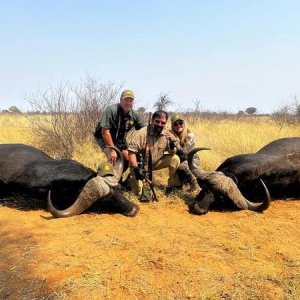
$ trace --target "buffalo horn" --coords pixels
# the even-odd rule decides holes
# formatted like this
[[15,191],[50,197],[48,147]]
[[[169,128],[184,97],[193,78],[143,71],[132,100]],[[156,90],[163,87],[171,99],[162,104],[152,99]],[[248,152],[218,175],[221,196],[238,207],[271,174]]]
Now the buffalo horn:
[[80,214],[88,208],[99,199],[105,196],[109,193],[110,189],[109,185],[105,182],[103,178],[99,176],[96,176],[88,181],[85,185],[75,201],[71,206],[64,210],[59,210],[55,208],[52,202],[51,197],[51,190],[49,191],[48,196],[48,208],[51,214],[55,217],[60,218],[69,217]]
[[121,178],[123,173],[124,163],[124,159],[121,151],[117,148],[113,146],[109,146],[109,148],[111,148],[115,150],[117,152],[118,158],[114,166],[114,175],[117,180],[117,182],[119,182]]
[[196,148],[195,148],[188,153],[188,162],[189,168],[196,178],[202,179],[202,175],[206,174],[208,172],[203,171],[195,166],[193,162],[193,157],[196,152],[204,150],[211,150],[210,148],[202,147],[198,147]]
[[261,203],[254,203],[248,200],[244,197],[235,183],[232,179],[221,172],[212,171],[212,172],[203,171],[195,166],[193,163],[193,157],[195,153],[201,150],[207,150],[207,148],[196,148],[189,152],[188,157],[188,161],[189,167],[191,171],[198,179],[207,181],[212,187],[214,191],[219,193],[225,196],[230,199],[236,204],[238,208],[242,209],[246,209],[254,211],[262,211],[266,210],[269,206],[271,200],[269,192],[264,182],[260,178],[260,181],[263,186],[266,196],[265,200]]
[[85,185],[76,200],[71,206],[64,210],[59,210],[55,208],[52,202],[51,197],[51,191],[48,192],[48,208],[51,214],[55,217],[61,218],[64,217],[68,217],[80,214],[88,208],[99,199],[105,196],[110,192],[110,188],[117,186],[120,179],[122,175],[124,166],[124,161],[123,156],[121,152],[118,148],[114,147],[109,147],[116,151],[118,155],[118,159],[114,166],[114,176],[109,176],[103,177],[99,176],[99,175],[89,180]]

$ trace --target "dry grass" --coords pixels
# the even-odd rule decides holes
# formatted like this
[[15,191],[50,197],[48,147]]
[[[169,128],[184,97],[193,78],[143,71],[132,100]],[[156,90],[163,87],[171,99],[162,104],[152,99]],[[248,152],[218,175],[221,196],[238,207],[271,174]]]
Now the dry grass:
[[[203,159],[203,168],[209,170],[216,168],[223,160],[230,156],[237,154],[254,152],[271,141],[283,137],[300,136],[300,123],[295,125],[291,124],[280,124],[268,117],[252,116],[254,117],[236,120],[226,119],[222,120],[206,119],[194,121],[189,126],[197,137],[197,146],[205,146],[211,148],[211,151],[204,151],[200,154]],[[23,143],[41,147],[30,127],[28,118],[21,115],[11,116],[4,114],[0,114],[0,143]],[[72,157],[77,160],[90,167],[95,168],[95,164],[105,157],[94,142],[92,135],[85,143],[76,144]],[[30,116],[30,118],[35,118],[35,116]]]
[[284,137],[300,136],[300,122],[296,125],[288,124],[283,125],[275,122],[273,119],[266,117],[252,116],[254,117],[237,120],[200,120],[189,127],[197,134],[197,145],[209,147],[213,151],[203,151],[200,156],[203,157],[203,167],[207,169],[214,169],[223,161],[228,157],[233,155],[245,153],[253,153],[271,141]]
[[17,115],[11,116],[7,114],[0,114],[0,143],[23,143],[31,145],[36,145],[34,135],[30,128],[28,120],[25,116],[21,115]]
[[[159,203],[141,204],[140,213],[133,219],[119,215],[88,213],[66,219],[53,219],[49,213],[40,209],[28,210],[7,205],[0,206],[0,244],[0,299],[149,299],[242,299],[289,300],[300,299],[300,255],[299,242],[300,238],[299,201],[277,201],[263,214],[247,211],[225,212],[210,212],[204,216],[189,215],[185,201],[192,199],[196,195],[181,191],[171,198],[165,197],[162,190],[158,189]],[[269,119],[252,118],[252,120],[215,122],[207,120],[202,120],[191,127],[198,137],[198,146],[210,146],[213,150],[201,153],[203,167],[213,169],[226,157],[234,154],[255,151],[268,142],[279,137],[300,136],[300,125],[279,127]],[[0,115],[0,142],[19,142],[35,145],[34,137],[27,126],[26,119],[20,117],[10,118]],[[72,157],[92,167],[103,157],[91,140],[83,145],[78,145]],[[157,172],[154,180],[164,182],[163,173]],[[138,202],[132,194],[126,193],[133,202]]]

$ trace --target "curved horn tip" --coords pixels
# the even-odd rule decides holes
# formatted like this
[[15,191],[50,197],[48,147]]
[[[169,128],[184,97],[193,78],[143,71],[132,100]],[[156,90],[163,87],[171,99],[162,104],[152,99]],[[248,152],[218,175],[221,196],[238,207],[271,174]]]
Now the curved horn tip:
[[187,158],[189,168],[193,174],[196,178],[201,178],[203,175],[204,171],[201,170],[199,166],[198,168],[194,163],[193,160],[195,153],[201,150],[211,150],[210,148],[202,147],[198,147],[193,149],[188,153]]
[[244,197],[242,193],[237,185],[232,178],[224,174],[223,175],[223,176],[217,179],[220,179],[215,182],[215,183],[220,191],[227,197],[240,209],[246,209],[254,211],[259,212],[266,210],[269,206],[270,202],[270,197],[268,196],[268,192],[264,184],[265,191],[267,195],[266,199],[264,199],[264,201],[260,203],[253,202]]
[[64,211],[60,211],[56,209],[52,202],[51,195],[51,190],[49,190],[47,200],[48,211],[52,214],[53,217],[58,218],[65,218],[70,217],[75,215],[75,214],[68,212]]
[[211,148],[203,147],[197,147],[193,149],[188,153],[188,156],[194,155],[196,152],[204,150],[211,150]]
[[266,210],[270,206],[271,200],[270,194],[265,184],[261,178],[260,181],[264,189],[266,196],[262,203],[254,203],[246,199],[247,205],[248,205],[248,209],[254,211],[258,212],[262,212]]
[[271,201],[271,197],[268,189],[266,185],[262,179],[260,177],[260,181],[264,189],[266,196],[266,198],[264,202],[262,203],[265,205],[262,205],[261,210],[262,211],[267,210],[270,205]]

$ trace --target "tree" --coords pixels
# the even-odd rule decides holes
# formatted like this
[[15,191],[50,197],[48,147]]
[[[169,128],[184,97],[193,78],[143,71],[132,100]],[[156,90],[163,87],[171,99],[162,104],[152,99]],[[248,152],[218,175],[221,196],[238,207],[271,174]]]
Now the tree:
[[200,108],[201,101],[202,100],[198,99],[193,102],[195,107],[194,112],[195,114],[199,114],[201,111],[201,106]]
[[139,107],[137,110],[140,115],[143,115],[145,113],[146,109],[143,107]]
[[27,98],[33,111],[44,112],[37,118],[29,118],[35,135],[38,137],[40,146],[46,151],[51,153],[55,152],[55,156],[61,158],[71,158],[76,144],[81,144],[91,137],[96,125],[100,118],[101,114],[107,106],[116,102],[116,99],[121,87],[111,82],[105,83],[100,82],[89,76],[79,84],[71,84],[67,82],[63,82],[57,86],[48,88],[46,91],[39,91]]
[[299,103],[296,107],[296,116],[300,117],[300,105]]
[[287,104],[285,104],[272,113],[272,116],[278,121],[282,124],[287,123],[298,123],[300,120],[300,105],[296,94],[292,98],[292,102]]
[[21,113],[21,112],[18,108],[17,106],[11,106],[10,108],[9,106],[9,110],[8,108],[9,112],[14,113]]
[[160,94],[156,103],[152,106],[158,110],[166,110],[167,106],[171,104],[173,104],[173,100],[172,102],[168,96],[168,94],[164,93],[160,93]]
[[257,111],[258,110],[254,107],[249,107],[244,111],[248,114],[251,115],[256,113]]

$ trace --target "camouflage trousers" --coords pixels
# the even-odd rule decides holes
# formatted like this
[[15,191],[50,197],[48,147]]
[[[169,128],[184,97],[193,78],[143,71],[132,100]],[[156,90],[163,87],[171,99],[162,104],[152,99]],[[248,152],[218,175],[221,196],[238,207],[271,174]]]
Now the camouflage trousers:
[[196,182],[196,178],[192,173],[189,168],[188,163],[187,161],[183,161],[179,166],[177,170],[177,173],[179,178],[182,185],[185,184],[191,184],[194,182]]
[[[166,168],[168,168],[169,172],[168,177],[168,186],[171,187],[177,187],[181,186],[181,182],[178,176],[177,169],[180,164],[180,160],[178,156],[174,155],[166,154],[157,162],[153,165],[153,170],[158,170]],[[134,172],[132,167],[130,167],[130,174],[132,179],[133,179],[130,184],[132,189],[134,193],[140,197],[142,193],[143,183],[142,181],[138,180],[135,179],[135,177]]]

